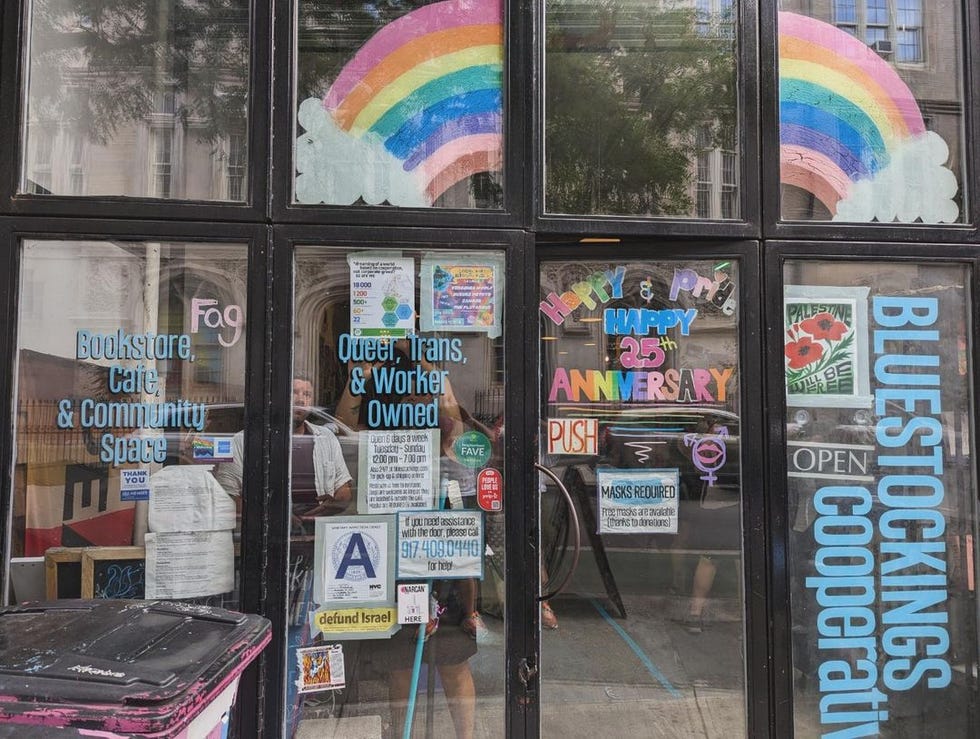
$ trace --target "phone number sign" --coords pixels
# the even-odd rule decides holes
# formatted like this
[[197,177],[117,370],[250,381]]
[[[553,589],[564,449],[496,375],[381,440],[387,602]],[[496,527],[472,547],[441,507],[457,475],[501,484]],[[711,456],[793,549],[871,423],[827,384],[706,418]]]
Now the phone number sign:
[[457,510],[399,512],[397,520],[397,579],[424,579],[483,578],[484,529],[484,515],[482,511]]

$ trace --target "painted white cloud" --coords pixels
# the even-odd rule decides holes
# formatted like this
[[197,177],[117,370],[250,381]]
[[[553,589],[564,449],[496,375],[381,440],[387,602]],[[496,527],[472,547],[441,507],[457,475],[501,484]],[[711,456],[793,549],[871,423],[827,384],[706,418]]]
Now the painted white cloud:
[[339,128],[323,107],[320,98],[308,98],[300,104],[297,119],[304,132],[297,137],[295,156],[297,174],[295,182],[295,197],[300,203],[319,204],[349,205],[361,198],[369,204],[376,205],[385,202],[402,207],[425,207],[429,205],[424,196],[424,184],[416,172],[405,172],[400,161],[386,151],[380,138],[369,134],[362,138],[355,138]]
[[948,146],[936,132],[927,132],[902,143],[893,153],[890,163],[873,177],[853,183],[850,195],[838,203],[834,221],[867,222],[875,220],[882,222],[913,222],[920,218],[923,223],[954,223],[958,216],[958,206],[953,200],[958,188],[955,176],[945,165],[949,156]]

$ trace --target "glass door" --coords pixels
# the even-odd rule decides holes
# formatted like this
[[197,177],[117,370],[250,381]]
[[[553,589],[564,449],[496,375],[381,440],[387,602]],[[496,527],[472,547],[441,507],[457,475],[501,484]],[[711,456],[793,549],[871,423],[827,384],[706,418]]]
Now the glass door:
[[503,337],[504,251],[389,247],[381,250],[310,244],[295,249],[288,595],[284,737],[503,737],[505,717],[504,575],[505,571],[503,426],[505,365]]
[[540,419],[539,450],[541,625],[540,723],[543,736],[614,736],[732,737],[746,734],[740,427],[739,265],[738,261],[598,261],[544,260],[540,269]]

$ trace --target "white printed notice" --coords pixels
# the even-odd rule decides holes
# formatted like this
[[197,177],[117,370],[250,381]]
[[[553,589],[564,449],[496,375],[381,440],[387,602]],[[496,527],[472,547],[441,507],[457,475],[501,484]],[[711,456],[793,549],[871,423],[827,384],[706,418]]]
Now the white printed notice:
[[231,592],[234,588],[234,553],[232,530],[218,531],[157,533],[148,533],[145,537],[146,562],[145,593],[147,599],[170,599],[200,597]]
[[371,514],[392,513],[405,510],[421,510],[433,508],[438,481],[438,467],[439,429],[421,429],[400,431],[364,431],[360,432],[359,479],[365,482],[360,486],[358,510]]
[[679,473],[677,469],[601,469],[597,469],[597,503],[599,514],[598,533],[678,533],[678,507]]
[[429,610],[429,583],[399,583],[397,587],[398,623],[403,625],[422,624],[427,623],[430,617]]
[[351,334],[357,337],[386,337],[403,338],[415,330],[415,290],[414,259],[397,256],[376,255],[366,256],[352,254],[347,257],[350,270],[351,291],[350,326]]
[[398,514],[397,578],[422,579],[483,578],[484,520],[482,511],[442,511],[402,512]]
[[388,565],[389,523],[384,521],[337,521],[318,519],[316,527],[316,557],[314,569],[314,601],[322,604],[329,603],[333,607],[346,603],[387,602],[394,594],[389,591]]

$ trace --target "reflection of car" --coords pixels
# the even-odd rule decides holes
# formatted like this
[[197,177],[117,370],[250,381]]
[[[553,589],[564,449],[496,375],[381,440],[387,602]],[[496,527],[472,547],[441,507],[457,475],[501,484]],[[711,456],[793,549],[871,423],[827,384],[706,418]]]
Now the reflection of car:
[[682,498],[698,497],[705,484],[724,487],[739,485],[739,420],[737,415],[725,409],[709,406],[656,405],[623,408],[604,412],[600,420],[599,464],[617,468],[677,468],[680,474]]
[[[245,414],[243,404],[216,404],[207,407],[204,430],[199,433],[185,429],[167,428],[166,432],[168,456],[167,464],[211,464],[220,463],[224,452],[223,445],[229,443],[232,437],[245,427]],[[346,465],[353,479],[352,486],[356,487],[358,476],[358,432],[321,408],[310,408],[307,422],[328,428],[339,440]]]

